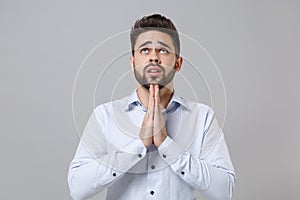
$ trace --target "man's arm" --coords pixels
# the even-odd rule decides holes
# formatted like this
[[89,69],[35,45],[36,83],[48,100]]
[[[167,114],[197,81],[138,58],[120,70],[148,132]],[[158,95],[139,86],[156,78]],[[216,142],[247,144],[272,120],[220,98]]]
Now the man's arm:
[[93,112],[86,126],[75,156],[70,165],[68,175],[68,180],[71,197],[75,200],[85,199],[101,191],[113,183],[125,174],[128,170],[139,162],[146,155],[146,149],[145,147],[139,138],[134,139],[123,146],[108,153],[106,148],[107,142],[101,126],[100,125],[102,120],[100,115]]
[[158,150],[162,158],[168,162],[171,168],[183,181],[187,182],[190,186],[199,191],[211,200],[219,200],[231,199],[232,190],[235,180],[234,172],[227,147],[222,130],[220,129],[212,111],[208,113],[200,155],[201,156],[192,156],[189,151],[184,151],[178,144],[169,137],[166,138],[163,143],[159,146]]

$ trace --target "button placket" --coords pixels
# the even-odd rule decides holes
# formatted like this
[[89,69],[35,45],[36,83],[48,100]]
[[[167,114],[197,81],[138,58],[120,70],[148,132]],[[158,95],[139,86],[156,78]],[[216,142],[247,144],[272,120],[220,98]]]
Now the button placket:
[[160,157],[158,153],[157,149],[152,150],[147,154],[148,156],[148,161],[147,165],[148,169],[147,178],[147,190],[146,190],[148,194],[147,193],[148,198],[145,199],[149,199],[158,198],[159,194],[158,193],[160,185],[159,184],[158,178],[162,177],[161,170],[156,170],[158,167],[157,159]]

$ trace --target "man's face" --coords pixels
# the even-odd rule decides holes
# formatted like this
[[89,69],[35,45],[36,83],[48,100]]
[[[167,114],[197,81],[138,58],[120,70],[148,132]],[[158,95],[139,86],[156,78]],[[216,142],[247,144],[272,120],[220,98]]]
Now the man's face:
[[173,81],[174,76],[176,71],[179,71],[181,64],[181,58],[177,58],[175,52],[175,48],[173,44],[171,36],[165,33],[158,31],[148,31],[141,34],[138,37],[135,45],[134,56],[131,57],[131,65],[133,66],[136,79],[140,85],[148,89],[149,89],[150,84],[158,84],[161,89],[166,86]]

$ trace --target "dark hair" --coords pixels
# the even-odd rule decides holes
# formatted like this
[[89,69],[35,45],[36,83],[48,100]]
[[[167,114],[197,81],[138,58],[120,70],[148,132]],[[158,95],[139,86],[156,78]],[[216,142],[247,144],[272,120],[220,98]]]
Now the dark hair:
[[146,16],[136,21],[134,25],[131,30],[130,35],[130,36],[132,55],[134,55],[134,48],[137,39],[140,34],[148,31],[155,30],[166,33],[167,34],[171,36],[175,50],[176,56],[179,56],[180,52],[180,44],[179,35],[176,28],[170,19],[166,18],[166,17],[159,14],[151,14],[153,15]]

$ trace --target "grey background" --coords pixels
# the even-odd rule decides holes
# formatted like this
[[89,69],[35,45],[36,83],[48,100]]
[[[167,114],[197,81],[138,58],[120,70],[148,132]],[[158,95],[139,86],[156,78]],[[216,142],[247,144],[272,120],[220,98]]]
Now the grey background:
[[[238,179],[233,196],[233,200],[273,199],[286,199],[293,200],[300,199],[299,187],[300,183],[299,160],[300,145],[299,126],[300,97],[299,90],[300,80],[298,79],[300,50],[300,1],[281,1],[277,0],[247,1],[140,1],[33,1],[6,1],[0,0],[0,84],[1,100],[0,109],[1,133],[0,156],[1,160],[0,181],[0,199],[70,199],[66,179],[68,166],[73,156],[79,140],[73,120],[72,105],[72,93],[74,80],[79,67],[90,51],[99,43],[114,34],[129,29],[137,18],[155,12],[163,13],[174,21],[178,29],[195,39],[205,47],[219,67],[226,88],[227,102],[227,110],[224,130]],[[84,124],[90,113],[91,104],[83,100],[79,105],[87,104],[87,109],[80,108],[80,123]],[[103,199],[104,192],[92,199]]]

